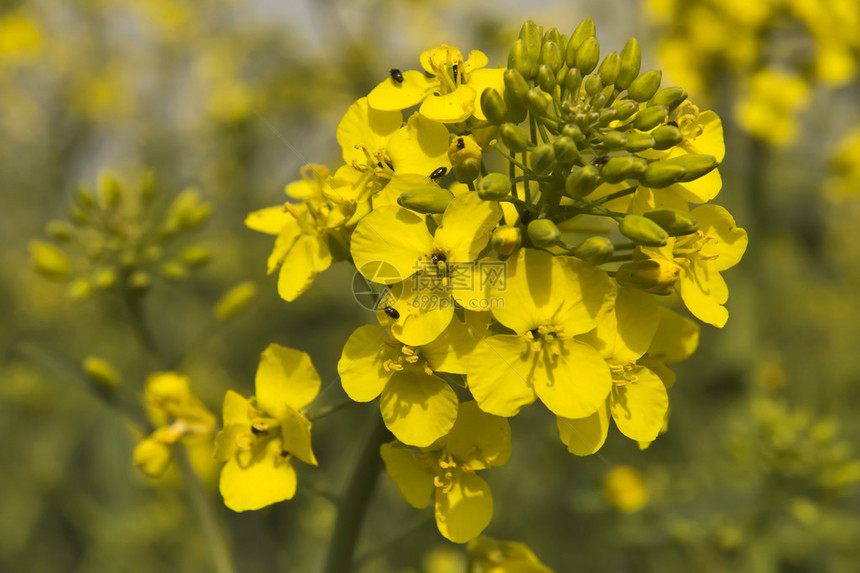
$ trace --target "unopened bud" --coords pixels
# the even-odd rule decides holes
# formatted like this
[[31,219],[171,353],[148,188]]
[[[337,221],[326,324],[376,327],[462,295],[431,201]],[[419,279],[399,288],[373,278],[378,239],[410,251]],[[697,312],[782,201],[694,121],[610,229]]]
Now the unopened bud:
[[603,85],[601,81],[599,76],[591,74],[585,77],[583,81],[583,87],[587,95],[593,96],[599,92],[603,89]]
[[705,175],[720,165],[714,156],[703,154],[689,154],[670,159],[665,161],[683,166],[685,170],[684,175],[677,181],[682,182],[689,182],[697,179]]
[[529,20],[522,25],[519,37],[525,43],[530,65],[529,70],[529,77],[535,77],[540,61],[541,48],[543,32],[542,27],[538,26],[534,21]]
[[113,287],[117,281],[117,274],[115,270],[111,268],[102,268],[95,272],[92,278],[92,285],[101,290],[107,290]]
[[665,106],[655,106],[653,107],[647,107],[639,111],[633,123],[633,127],[641,131],[649,131],[666,121],[669,112]]
[[419,213],[428,214],[438,214],[443,213],[450,202],[453,198],[453,194],[447,189],[436,186],[421,187],[423,188],[410,189],[404,192],[398,197],[397,202],[400,206]]
[[649,133],[631,132],[627,134],[627,140],[625,146],[626,150],[632,153],[640,152],[653,147],[655,143],[655,138]]
[[549,172],[555,161],[555,156],[554,149],[552,144],[541,144],[529,152],[529,163],[532,170],[538,175],[542,175]]
[[29,243],[29,251],[36,270],[45,277],[52,280],[64,280],[69,274],[71,269],[69,261],[65,253],[61,250],[52,244],[41,240],[34,240]]
[[621,58],[617,52],[612,52],[602,61],[598,69],[598,73],[604,85],[610,85],[614,84],[621,70]]
[[555,153],[555,157],[560,166],[569,167],[580,161],[581,156],[575,142],[569,137],[562,135],[554,140],[552,145]]
[[566,179],[565,193],[568,197],[575,198],[585,197],[597,188],[601,181],[600,172],[596,166],[590,164],[574,170]]
[[231,289],[218,300],[214,308],[214,315],[217,320],[226,320],[236,315],[244,309],[256,295],[257,287],[255,283],[251,282],[243,282]]
[[505,121],[506,107],[503,99],[500,93],[492,87],[488,87],[481,93],[481,109],[490,123],[497,126]]
[[686,171],[683,165],[673,163],[668,160],[663,160],[650,163],[646,169],[640,181],[644,186],[654,188],[664,188],[679,181],[684,175]]
[[629,156],[611,157],[601,170],[601,178],[608,183],[617,183],[627,179],[640,177],[648,166],[648,162],[643,158],[627,155]]
[[75,231],[73,226],[68,221],[62,220],[55,220],[49,222],[46,227],[46,232],[48,236],[55,240],[62,242],[67,242],[71,241]]
[[536,80],[537,84],[543,92],[550,94],[554,93],[557,83],[555,74],[549,66],[545,64],[541,64],[538,69]]
[[694,217],[688,212],[681,211],[676,209],[664,208],[660,209],[654,209],[644,213],[643,216],[655,222],[671,236],[681,236],[693,233],[698,230],[698,226]]
[[128,289],[134,291],[145,291],[151,286],[152,280],[150,274],[144,271],[134,271],[129,277],[127,284]]
[[93,289],[90,281],[82,277],[77,277],[70,282],[67,289],[67,296],[72,300],[76,301],[85,299],[92,295]]
[[107,171],[103,171],[99,174],[98,183],[98,191],[103,205],[108,208],[115,208],[119,203],[121,199],[122,191],[119,183],[113,175]]
[[478,160],[470,158],[453,166],[453,171],[459,183],[466,184],[470,183],[476,179],[481,172],[481,162]]
[[521,152],[526,150],[529,144],[529,137],[525,130],[511,123],[505,123],[500,126],[500,135],[505,145],[513,152]]
[[559,244],[561,238],[561,234],[555,223],[547,219],[537,219],[528,224],[527,229],[528,237],[533,245],[540,248],[547,248]]
[[519,38],[512,46],[508,55],[507,68],[511,70],[515,70],[524,77],[531,77],[531,63],[529,57],[528,48],[525,40]]
[[639,74],[641,65],[641,50],[637,38],[630,38],[623,49],[620,55],[620,68],[619,73],[614,83],[618,89],[626,89]]
[[619,224],[619,229],[622,234],[639,245],[657,247],[666,245],[669,234],[655,222],[643,216],[634,214],[627,214]]
[[616,118],[620,121],[626,120],[639,110],[639,104],[629,99],[624,99],[614,104],[614,109],[616,109]]
[[568,137],[574,141],[578,148],[584,147],[587,141],[579,126],[573,123],[569,123],[564,125],[561,132],[562,136]]
[[522,235],[521,230],[517,227],[504,225],[498,227],[493,233],[491,239],[491,245],[500,255],[507,256],[513,253],[522,244]]
[[148,437],[141,441],[135,448],[133,454],[133,459],[135,466],[148,477],[153,478],[157,478],[164,474],[171,460],[172,448],[168,445],[151,437]]
[[660,86],[662,76],[662,72],[658,70],[651,70],[639,76],[628,86],[628,96],[635,101],[642,103],[651,99],[656,93]]
[[646,260],[634,261],[622,264],[616,272],[616,281],[621,285],[635,288],[657,294],[669,294],[672,288],[680,278],[681,270],[677,264],[667,260],[646,259]]
[[530,113],[534,116],[542,116],[547,110],[549,103],[545,94],[539,88],[533,88],[529,91],[528,98],[528,106]]
[[553,41],[545,41],[541,47],[540,56],[540,64],[548,66],[552,70],[553,74],[560,69],[564,62],[559,45]]
[[586,39],[595,35],[596,31],[594,20],[590,17],[582,21],[577,27],[571,36],[565,51],[565,61],[570,68],[576,66],[576,55],[579,48]]
[[565,80],[565,86],[567,90],[571,95],[574,98],[578,97],[579,92],[583,79],[582,75],[579,69],[573,67],[568,70]]
[[191,246],[184,250],[181,257],[184,263],[190,266],[201,266],[209,262],[212,256],[210,250],[201,246]]
[[607,150],[619,149],[625,146],[627,142],[627,135],[621,132],[615,131],[609,131],[603,135],[601,142]]
[[653,97],[649,100],[647,105],[651,106],[656,105],[664,105],[671,111],[678,107],[683,101],[687,99],[688,94],[683,88],[677,87],[671,87],[667,88],[661,89],[655,93]]
[[609,260],[614,253],[614,246],[611,240],[602,236],[591,236],[574,249],[573,255],[595,266],[601,265]]
[[477,191],[480,198],[484,200],[498,200],[503,199],[509,196],[511,191],[512,185],[509,177],[501,173],[491,173],[482,178]]
[[100,387],[112,389],[117,387],[120,382],[120,375],[112,365],[107,361],[101,358],[93,356],[87,356],[82,362],[82,369],[89,379]]
[[583,74],[590,74],[595,68],[599,60],[600,52],[599,42],[595,36],[590,36],[577,48],[575,64]]
[[654,149],[661,150],[665,150],[680,144],[683,140],[683,136],[679,128],[673,125],[661,125],[653,130],[651,134],[654,140]]
[[179,261],[175,260],[168,260],[163,263],[160,270],[163,277],[172,281],[178,282],[186,279],[188,275],[187,267]]

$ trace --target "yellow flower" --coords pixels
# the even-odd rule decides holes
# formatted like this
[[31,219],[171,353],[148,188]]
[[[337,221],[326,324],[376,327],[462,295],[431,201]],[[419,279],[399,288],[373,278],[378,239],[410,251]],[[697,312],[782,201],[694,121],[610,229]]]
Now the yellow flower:
[[613,506],[620,511],[627,513],[637,512],[646,506],[649,498],[649,493],[641,474],[637,469],[629,466],[617,466],[609,471],[604,479],[603,486],[604,494]]
[[506,282],[491,289],[491,296],[504,302],[491,311],[500,323],[515,333],[485,337],[467,358],[467,377],[470,391],[483,411],[502,416],[512,416],[539,397],[554,414],[571,418],[580,418],[590,415],[603,405],[612,385],[609,369],[598,351],[590,345],[573,337],[595,328],[599,317],[608,312],[616,291],[605,272],[579,260],[534,249],[521,249],[506,262]]
[[443,536],[456,543],[464,543],[478,536],[492,520],[493,502],[491,492],[486,482],[474,472],[479,470],[502,465],[508,461],[511,452],[510,429],[507,420],[482,412],[474,401],[461,403],[457,420],[449,434],[430,447],[418,450],[393,442],[382,445],[380,450],[387,472],[405,498],[413,507],[422,508],[429,504],[431,495],[435,494],[435,514],[438,529]]
[[375,209],[357,224],[351,240],[351,252],[357,269],[368,280],[392,286],[391,293],[382,304],[396,310],[398,318],[392,320],[380,311],[379,318],[384,324],[389,324],[393,335],[404,344],[419,346],[434,340],[449,324],[454,311],[453,301],[467,294],[467,290],[460,290],[451,284],[451,275],[459,269],[471,270],[470,266],[485,246],[502,213],[498,203],[482,200],[472,191],[453,198],[443,214],[440,224],[433,234],[428,231],[425,216],[398,206],[386,206]]
[[417,71],[402,71],[402,81],[393,74],[371,91],[368,97],[369,105],[375,109],[385,111],[401,110],[420,103],[419,113],[429,119],[444,123],[456,123],[464,121],[473,115],[480,121],[487,120],[480,107],[480,96],[485,88],[492,87],[504,93],[503,69],[483,69],[488,61],[486,55],[474,49],[465,62],[459,49],[444,45],[437,48],[423,52],[420,61],[428,77]]
[[481,536],[469,542],[468,547],[469,562],[473,565],[471,571],[479,571],[483,573],[552,573],[552,570],[542,563],[528,546],[521,542],[497,540],[486,536]]
[[745,92],[747,96],[737,105],[736,116],[739,126],[763,141],[776,144],[784,144],[794,140],[796,127],[794,117],[795,113],[806,106],[809,100],[809,86],[804,79],[792,73],[768,69],[762,69],[752,76],[750,84]]
[[723,305],[728,300],[728,289],[724,280],[719,273],[732,267],[739,262],[746,249],[748,240],[746,231],[736,226],[734,220],[727,210],[717,205],[708,204],[696,208],[691,213],[698,223],[700,229],[696,233],[675,238],[670,237],[665,247],[640,247],[641,253],[647,258],[672,261],[680,267],[681,275],[675,286],[686,306],[696,318],[718,327],[724,326],[728,318],[728,312]]
[[291,463],[292,456],[312,465],[318,465],[311,448],[310,435],[311,424],[304,414],[304,409],[316,396],[320,387],[320,378],[306,353],[271,343],[262,354],[255,380],[256,398],[249,400],[232,391],[227,392],[223,407],[224,426],[215,439],[215,460],[226,461],[221,473],[220,490],[226,506],[236,511],[255,510],[293,497],[296,489],[296,475]]

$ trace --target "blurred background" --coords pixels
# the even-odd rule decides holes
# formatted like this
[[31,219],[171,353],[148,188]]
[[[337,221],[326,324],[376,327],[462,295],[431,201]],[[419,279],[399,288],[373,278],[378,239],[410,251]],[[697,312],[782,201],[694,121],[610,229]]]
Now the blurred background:
[[[386,77],[388,68],[417,69],[420,52],[442,43],[487,52],[492,67],[504,67],[508,48],[526,18],[568,34],[587,16],[593,16],[604,55],[635,35],[643,45],[643,69],[663,68],[664,85],[681,85],[701,109],[715,109],[723,119],[727,150],[719,199],[749,233],[750,247],[742,263],[728,272],[730,321],[722,330],[703,325],[698,353],[677,367],[669,431],[644,452],[614,430],[598,455],[576,459],[559,441],[554,419],[536,405],[512,420],[514,457],[508,465],[483,473],[493,490],[497,510],[487,535],[524,542],[549,566],[560,571],[852,572],[860,561],[860,418],[860,111],[860,0],[772,0],[765,2],[686,0],[549,2],[391,1],[161,0],[0,0],[0,458],[0,571],[213,571],[213,546],[203,522],[216,523],[237,571],[319,571],[336,513],[330,496],[340,493],[377,409],[375,403],[354,406],[313,424],[319,469],[296,463],[300,486],[295,500],[239,515],[222,506],[212,469],[198,462],[197,490],[173,468],[160,480],[147,479],[132,463],[133,446],[152,429],[142,402],[148,374],[170,368],[189,376],[191,390],[218,416],[226,389],[250,396],[259,353],[272,341],[309,352],[324,382],[318,405],[339,404],[345,396],[336,381],[336,362],[351,331],[374,318],[352,300],[350,266],[335,264],[295,303],[282,302],[265,265],[273,239],[243,227],[247,212],[283,202],[283,189],[306,163],[340,164],[335,127],[348,106]],[[437,534],[431,511],[415,512],[384,475],[379,481],[358,549],[364,572],[462,572],[466,551]],[[115,247],[99,232],[83,242],[68,239],[113,223],[87,219],[81,208],[94,194],[115,202],[141,235],[167,221],[176,223],[163,242],[141,254],[146,273],[128,276],[111,256]],[[240,283],[241,312],[213,311],[225,293]],[[129,325],[142,316],[149,325],[151,339]],[[147,296],[119,296],[130,284]]]

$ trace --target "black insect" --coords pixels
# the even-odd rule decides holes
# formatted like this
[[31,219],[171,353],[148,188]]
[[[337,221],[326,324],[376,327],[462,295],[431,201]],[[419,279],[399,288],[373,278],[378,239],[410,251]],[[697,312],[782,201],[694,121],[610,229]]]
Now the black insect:
[[431,180],[436,180],[441,178],[445,176],[447,172],[447,168],[445,167],[440,167],[432,172],[429,176]]
[[678,127],[678,123],[675,121],[670,121],[666,123],[668,124],[667,125],[675,127]]
[[399,319],[400,315],[400,313],[395,309],[391,306],[387,306],[383,308],[383,310],[389,317],[395,320]]
[[456,64],[454,64],[452,68],[453,73],[453,77],[455,85],[456,85],[457,81],[458,71],[458,65]]
[[437,253],[432,256],[432,260],[433,264],[437,264],[440,262],[444,262],[446,261],[446,257],[444,253]]
[[264,429],[257,428],[256,426],[252,425],[251,428],[251,432],[256,436],[264,434],[266,434],[266,430]]
[[591,162],[595,166],[602,166],[606,164],[609,160],[609,156],[604,155],[596,158]]
[[389,72],[391,77],[393,81],[399,84],[403,82],[404,78],[402,73],[399,69],[393,68],[389,70]]
[[461,150],[465,148],[465,143],[463,138],[461,137],[460,136],[457,140],[456,148]]

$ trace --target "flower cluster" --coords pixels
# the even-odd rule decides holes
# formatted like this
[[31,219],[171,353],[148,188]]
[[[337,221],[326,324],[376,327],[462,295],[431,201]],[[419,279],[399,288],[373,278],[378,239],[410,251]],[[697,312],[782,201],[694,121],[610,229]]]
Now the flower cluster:
[[696,95],[714,93],[727,73],[737,74],[747,83],[746,96],[736,109],[740,126],[758,138],[769,143],[783,143],[794,139],[794,115],[809,103],[810,84],[817,82],[838,86],[847,83],[856,75],[860,49],[860,41],[854,32],[860,24],[860,4],[855,0],[844,0],[822,3],[811,0],[773,0],[766,2],[648,0],[649,13],[662,28],[660,54],[670,74]]
[[[411,505],[424,508],[434,496],[438,531],[455,543],[475,539],[491,521],[493,504],[488,484],[475,472],[506,463],[511,453],[509,418],[538,400],[555,416],[561,440],[576,456],[598,452],[613,421],[621,433],[644,447],[664,430],[674,376],[667,366],[691,355],[698,343],[698,325],[668,307],[683,305],[699,320],[722,328],[727,319],[727,287],[720,273],[739,263],[748,239],[724,208],[711,203],[722,187],[718,167],[724,154],[721,122],[714,112],[699,110],[679,87],[661,87],[660,71],[642,71],[639,43],[634,39],[602,58],[592,19],[587,19],[569,36],[527,21],[511,50],[506,69],[484,69],[488,58],[475,50],[465,60],[459,50],[444,45],[421,54],[422,72],[393,70],[373,91],[350,107],[336,131],[345,162],[335,170],[309,165],[298,182],[287,185],[288,203],[249,214],[247,226],[276,236],[268,271],[279,269],[278,291],[285,300],[296,300],[333,261],[351,261],[363,279],[384,288],[375,305],[376,323],[359,327],[348,339],[337,367],[345,391],[355,402],[378,400],[382,418],[396,439],[380,449],[388,473]],[[253,438],[245,405],[227,422]],[[260,401],[261,416],[283,421]],[[277,439],[270,456],[275,460],[282,447]]]

